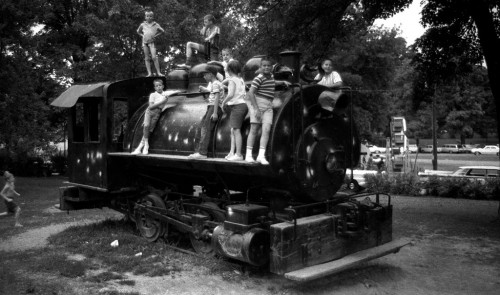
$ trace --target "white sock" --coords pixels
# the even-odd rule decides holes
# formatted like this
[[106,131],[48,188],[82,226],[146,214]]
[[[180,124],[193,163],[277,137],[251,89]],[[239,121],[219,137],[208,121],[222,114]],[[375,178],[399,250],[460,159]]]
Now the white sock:
[[248,159],[253,158],[252,153],[252,149],[254,148],[250,147],[247,147],[246,150],[246,159]]
[[262,147],[260,147],[259,151],[258,158],[265,158],[265,153],[266,149]]

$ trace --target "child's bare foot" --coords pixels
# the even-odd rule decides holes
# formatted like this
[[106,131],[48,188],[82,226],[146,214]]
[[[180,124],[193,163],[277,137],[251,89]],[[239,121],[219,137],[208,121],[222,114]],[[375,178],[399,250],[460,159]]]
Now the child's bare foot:
[[161,77],[165,77],[164,76],[162,73],[157,73],[157,76]]

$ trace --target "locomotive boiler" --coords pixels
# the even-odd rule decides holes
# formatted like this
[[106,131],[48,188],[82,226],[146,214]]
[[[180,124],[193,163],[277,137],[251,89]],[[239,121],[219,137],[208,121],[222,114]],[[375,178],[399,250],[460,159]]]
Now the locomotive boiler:
[[[392,240],[392,207],[389,194],[353,194],[339,191],[346,179],[345,170],[357,166],[360,153],[360,144],[350,106],[352,95],[350,89],[332,89],[317,85],[305,85],[299,80],[300,67],[299,52],[283,52],[274,72],[275,79],[289,80],[292,84],[289,88],[276,88],[273,104],[274,116],[268,148],[269,165],[226,161],[224,157],[230,149],[230,129],[227,115],[221,116],[210,143],[208,159],[188,159],[188,155],[194,152],[201,120],[206,110],[207,93],[198,92],[198,86],[206,83],[201,74],[206,64],[197,65],[189,70],[175,69],[163,78],[167,90],[179,91],[169,101],[149,139],[149,155],[134,155],[130,153],[142,137],[142,124],[149,94],[153,91],[153,78],[138,78],[115,82],[72,86],[51,104],[68,108],[68,140],[69,184],[61,190],[61,209],[68,210],[107,206],[122,212],[135,221],[142,236],[151,241],[168,236],[175,230],[188,236],[195,251],[204,255],[216,254],[257,266],[268,266],[270,271],[297,280],[307,280],[326,275],[346,267],[340,259],[350,259],[351,265],[397,251],[408,242]],[[251,83],[260,62],[258,55],[245,64],[243,76],[247,84]],[[243,139],[247,137],[250,127],[248,118],[242,126]],[[222,65],[212,62],[223,73]]]

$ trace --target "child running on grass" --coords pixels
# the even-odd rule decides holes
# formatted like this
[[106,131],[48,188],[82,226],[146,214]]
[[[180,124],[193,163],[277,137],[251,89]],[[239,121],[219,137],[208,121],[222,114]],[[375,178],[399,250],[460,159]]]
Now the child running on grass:
[[19,222],[19,217],[21,210],[20,208],[13,200],[14,197],[20,197],[20,195],[15,189],[15,180],[14,175],[7,171],[5,171],[4,176],[6,183],[0,194],[4,200],[7,208],[7,212],[0,213],[0,216],[4,216],[10,214],[14,214],[15,220],[15,227],[23,227]]
[[226,72],[229,77],[226,79],[228,82],[228,93],[222,104],[222,109],[225,110],[224,106],[227,104],[229,107],[230,118],[229,122],[231,129],[231,149],[229,153],[225,158],[230,161],[241,161],[244,159],[241,152],[242,146],[242,142],[241,127],[248,110],[245,100],[246,93],[244,80],[239,76],[242,69],[241,64],[236,60],[232,60],[227,63]]

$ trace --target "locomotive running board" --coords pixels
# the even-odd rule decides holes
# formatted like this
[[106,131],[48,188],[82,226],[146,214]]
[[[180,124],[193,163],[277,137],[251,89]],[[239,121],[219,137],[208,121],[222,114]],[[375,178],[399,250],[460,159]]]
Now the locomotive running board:
[[337,273],[365,262],[371,260],[393,253],[397,253],[401,248],[411,243],[411,241],[405,238],[392,241],[376,247],[354,253],[339,259],[325,263],[312,266],[284,274],[285,278],[296,281],[304,282],[316,279]]

